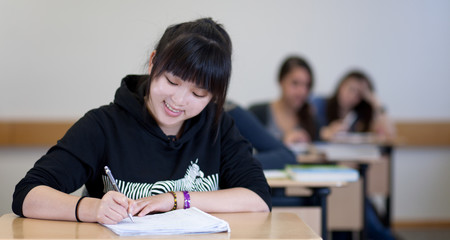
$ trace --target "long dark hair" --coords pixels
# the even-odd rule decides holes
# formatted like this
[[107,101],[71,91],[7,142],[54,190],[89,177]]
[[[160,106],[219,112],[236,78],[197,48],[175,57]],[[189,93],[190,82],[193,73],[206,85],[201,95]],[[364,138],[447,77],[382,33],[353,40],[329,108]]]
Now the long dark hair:
[[195,21],[182,23],[170,26],[166,30],[155,48],[155,54],[152,61],[153,67],[150,73],[146,96],[148,96],[151,81],[165,72],[169,72],[186,81],[190,81],[212,93],[212,101],[216,103],[216,111],[213,123],[217,124],[221,115],[226,96],[230,78],[232,65],[231,61],[232,45],[230,37],[221,25],[215,22],[210,18],[203,18]]
[[[332,97],[327,100],[327,108],[326,112],[327,116],[327,124],[328,124],[343,117],[339,115],[341,106],[339,104],[338,97],[339,91],[343,84],[350,79],[354,79],[358,81],[365,82],[368,84],[369,88],[373,93],[374,87],[371,81],[366,74],[361,71],[353,70],[344,75],[339,82],[337,87]],[[368,102],[363,99],[352,109],[357,115],[357,120],[356,125],[354,130],[358,132],[365,132],[370,131],[370,128],[374,114],[373,106]]]
[[[281,83],[286,75],[295,68],[300,67],[305,69],[308,73],[310,77],[309,88],[310,92],[314,84],[314,77],[312,69],[305,59],[298,56],[291,56],[286,58],[282,64],[279,71],[278,78],[278,82]],[[307,131],[311,138],[312,139],[316,139],[315,120],[314,122],[313,111],[311,105],[306,101],[301,108],[297,112],[297,117],[299,121],[302,128]]]

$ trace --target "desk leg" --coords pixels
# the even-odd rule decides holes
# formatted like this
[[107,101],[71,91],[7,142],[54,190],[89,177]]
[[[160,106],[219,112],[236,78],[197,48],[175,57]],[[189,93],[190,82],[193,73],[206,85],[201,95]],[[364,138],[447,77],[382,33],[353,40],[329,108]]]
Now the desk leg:
[[362,185],[363,209],[362,213],[363,223],[363,228],[361,232],[361,239],[363,240],[367,239],[367,230],[368,224],[366,218],[366,210],[365,210],[368,203],[367,200],[368,200],[367,185],[367,177],[366,175],[368,167],[368,164],[362,164],[364,163],[360,164],[359,165],[359,172],[362,180]]
[[321,206],[321,220],[322,238],[323,240],[327,240],[328,238],[327,217],[327,197],[330,193],[330,189],[325,187],[323,188],[312,188],[315,201],[315,204]]
[[388,183],[389,191],[388,189],[388,194],[386,197],[385,205],[386,209],[385,217],[383,222],[386,227],[391,228],[391,220],[392,212],[391,207],[393,191],[393,175],[394,171],[393,166],[394,168],[393,157],[393,150],[394,150],[392,146],[382,146],[381,149],[382,154],[387,157],[387,159],[389,162],[388,167],[389,165],[388,174],[389,179]]

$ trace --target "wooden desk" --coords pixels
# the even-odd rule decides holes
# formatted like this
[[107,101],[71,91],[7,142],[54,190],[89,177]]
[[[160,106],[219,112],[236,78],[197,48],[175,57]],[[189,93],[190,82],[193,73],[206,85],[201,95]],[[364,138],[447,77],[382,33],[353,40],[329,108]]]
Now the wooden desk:
[[[386,212],[384,218],[382,219],[385,226],[389,228],[391,227],[391,217],[392,213],[391,206],[391,202],[393,191],[393,175],[394,171],[393,156],[394,147],[399,144],[398,140],[381,138],[368,134],[364,134],[369,137],[366,139],[360,139],[356,138],[356,141],[351,141],[354,136],[358,136],[361,134],[348,134],[348,138],[342,138],[334,140],[331,144],[337,144],[351,145],[358,149],[358,145],[363,145],[365,144],[372,145],[378,148],[380,155],[379,159],[372,159],[374,158],[366,159],[362,158],[352,160],[358,164],[362,178],[364,179],[363,184],[363,190],[367,198],[369,195],[370,189],[378,193],[382,192],[382,194],[386,196],[385,203]],[[323,158],[330,161],[343,162],[342,159],[335,159],[335,160]],[[306,160],[315,159],[318,157],[307,157]],[[301,156],[297,159],[301,162]],[[371,168],[369,171],[369,164]],[[377,165],[371,165],[375,163]]]
[[[339,142],[321,143],[315,144],[308,149],[309,154],[297,154],[297,161],[305,163],[322,162],[327,162],[356,164],[359,170],[360,176],[362,180],[362,194],[363,210],[367,204],[368,194],[368,183],[367,172],[370,164],[374,164],[381,163],[385,157],[381,153],[379,146],[380,142],[367,142],[359,143],[353,142],[345,143],[345,141],[337,141]],[[367,223],[365,215],[365,210],[362,214],[363,225],[361,233],[361,239],[367,239]],[[390,213],[390,202],[388,202],[388,210]]]
[[201,234],[193,235],[176,235],[125,237],[120,237],[102,225],[95,223],[82,223],[63,221],[55,221],[20,218],[13,214],[7,214],[0,217],[0,239],[103,239],[118,238],[133,239],[137,238],[162,239],[302,239],[317,240],[321,239],[318,235],[311,230],[297,215],[289,213],[228,213],[226,214],[211,214],[217,217],[227,221],[231,229],[230,233]]
[[286,188],[296,187],[303,188],[307,188],[312,189],[313,193],[311,197],[314,206],[320,206],[321,210],[321,235],[324,240],[328,239],[327,212],[327,197],[330,193],[330,187],[339,187],[346,186],[347,182],[338,181],[318,182],[304,182],[296,181],[286,178],[273,178],[275,179],[268,178],[267,180],[269,185],[272,189],[273,195],[284,196],[285,198],[289,198],[285,194]]

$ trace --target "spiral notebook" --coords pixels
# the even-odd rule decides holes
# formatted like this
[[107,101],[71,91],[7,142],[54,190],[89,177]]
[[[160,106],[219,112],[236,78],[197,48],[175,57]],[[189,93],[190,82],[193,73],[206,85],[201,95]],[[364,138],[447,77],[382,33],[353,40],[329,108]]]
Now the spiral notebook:
[[229,224],[225,221],[193,207],[194,208],[176,210],[164,213],[148,215],[143,217],[134,217],[135,224],[128,217],[117,224],[111,225],[103,225],[108,228],[118,235],[123,236],[152,235],[198,234],[224,232],[229,232],[230,230]]

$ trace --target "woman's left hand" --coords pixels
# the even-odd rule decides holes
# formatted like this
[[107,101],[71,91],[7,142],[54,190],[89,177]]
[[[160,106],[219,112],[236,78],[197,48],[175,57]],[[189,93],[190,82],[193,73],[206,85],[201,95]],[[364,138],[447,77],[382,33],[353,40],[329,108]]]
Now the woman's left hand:
[[[132,214],[134,215],[141,216],[139,217],[144,216],[150,213],[161,212],[167,212],[173,209],[174,203],[174,198],[172,194],[170,193],[165,193],[161,194],[142,198],[135,201],[132,207]],[[177,198],[179,198],[182,194],[177,194]],[[184,199],[178,199],[178,203]]]
[[364,82],[362,82],[361,85],[361,94],[362,98],[372,105],[373,108],[376,109],[379,107],[379,102],[376,96],[372,90],[369,87],[368,83]]
[[301,129],[295,129],[284,135],[283,142],[287,145],[289,145],[295,143],[306,142],[310,142],[311,140],[309,135],[305,130]]

